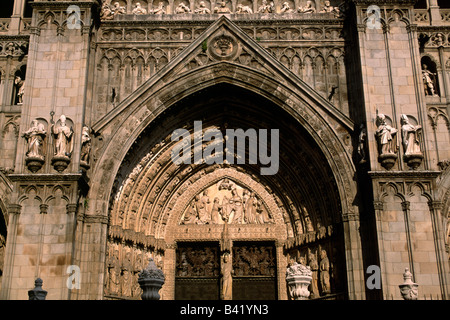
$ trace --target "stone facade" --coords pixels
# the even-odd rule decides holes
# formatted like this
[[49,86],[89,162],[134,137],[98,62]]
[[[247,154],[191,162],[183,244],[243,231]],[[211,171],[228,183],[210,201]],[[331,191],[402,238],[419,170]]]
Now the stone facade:
[[[0,237],[1,299],[25,299],[36,278],[43,279],[48,299],[140,299],[142,292],[137,279],[151,258],[165,274],[160,299],[202,298],[251,299],[256,292],[269,299],[291,299],[286,277],[287,266],[298,265],[308,269],[308,299],[403,299],[399,289],[406,267],[418,289],[418,299],[449,299],[450,113],[450,12],[436,0],[427,0],[425,6],[412,0],[280,1],[170,1],[34,1],[14,0],[10,12],[0,19]],[[275,175],[260,175],[261,164],[244,162],[226,163],[174,163],[172,132],[183,128],[195,139],[195,121],[201,120],[205,130],[250,129],[279,129],[279,168]],[[368,266],[379,266],[381,288],[368,288]],[[209,144],[202,140],[196,147],[205,150]]]

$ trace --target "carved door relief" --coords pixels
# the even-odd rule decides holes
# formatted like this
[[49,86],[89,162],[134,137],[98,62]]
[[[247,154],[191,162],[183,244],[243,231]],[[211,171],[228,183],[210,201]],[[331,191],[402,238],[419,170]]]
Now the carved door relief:
[[233,247],[233,300],[273,300],[277,299],[277,283],[276,260],[276,254],[274,242],[234,242]]
[[175,300],[218,300],[220,297],[220,257],[219,242],[201,242],[187,243],[178,243],[177,247],[176,262],[175,287]]

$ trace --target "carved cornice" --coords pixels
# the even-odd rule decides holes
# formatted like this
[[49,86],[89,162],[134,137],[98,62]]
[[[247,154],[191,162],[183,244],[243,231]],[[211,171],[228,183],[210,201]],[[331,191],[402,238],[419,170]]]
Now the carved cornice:
[[109,219],[107,216],[99,215],[84,215],[82,221],[85,223],[98,223],[107,225],[109,223]]
[[367,173],[373,179],[397,179],[395,178],[404,179],[404,178],[411,179],[434,179],[438,177],[441,173],[440,171],[371,171]]
[[16,182],[39,182],[43,183],[48,182],[65,182],[78,181],[83,178],[83,174],[73,173],[69,173],[67,174],[9,174],[8,176],[11,181]]
[[88,1],[90,0],[86,1],[35,1],[30,3],[33,8],[39,9],[51,7],[54,8],[62,8],[67,9],[67,7],[71,5],[75,5],[81,7],[89,7],[94,5],[98,6],[102,5],[100,0],[96,0]]

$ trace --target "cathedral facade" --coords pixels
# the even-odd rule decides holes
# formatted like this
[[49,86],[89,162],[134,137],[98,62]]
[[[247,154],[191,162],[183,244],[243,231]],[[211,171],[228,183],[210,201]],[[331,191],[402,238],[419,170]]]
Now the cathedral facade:
[[7,0],[0,19],[0,298],[7,300],[27,299],[36,278],[41,278],[49,300],[140,299],[142,291],[137,279],[151,258],[164,273],[165,282],[160,291],[161,299],[249,299],[284,300],[294,298],[285,272],[291,265],[302,265],[311,274],[308,299],[344,300],[405,298],[399,287],[407,274],[419,289],[413,293],[417,299],[449,299],[450,113],[450,7],[446,0],[271,0],[83,0],[77,1]]

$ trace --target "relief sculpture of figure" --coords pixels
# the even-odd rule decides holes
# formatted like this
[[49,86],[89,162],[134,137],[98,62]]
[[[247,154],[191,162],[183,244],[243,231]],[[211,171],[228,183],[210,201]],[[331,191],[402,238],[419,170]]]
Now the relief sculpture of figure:
[[294,11],[290,6],[288,2],[284,2],[281,9],[280,8],[280,13],[293,13]]
[[190,13],[191,11],[189,7],[182,2],[177,6],[176,10],[175,8],[175,13],[180,14],[186,13]]
[[132,13],[138,15],[143,15],[147,14],[147,10],[144,8],[142,8],[140,3],[138,3],[140,2],[136,3],[136,7],[132,10]]
[[220,3],[220,7],[215,7],[214,9],[214,13],[231,13],[231,11],[226,5],[226,1],[224,0],[221,2]]
[[202,197],[198,200],[198,204],[197,209],[198,207],[198,219],[199,219],[198,223],[201,224],[205,224],[210,222],[211,218],[209,215],[210,211],[208,209],[209,203],[210,205],[210,200],[208,196],[208,190],[205,190]]
[[122,14],[126,14],[126,10],[125,7],[121,6],[120,6],[119,2],[115,2],[114,5],[111,10],[114,16]]
[[52,133],[55,138],[55,156],[62,157],[66,157],[70,158],[72,151],[72,138],[73,132],[72,127],[68,127],[66,124],[66,118],[63,114],[60,118],[60,123],[57,127],[53,122],[51,127]]
[[378,127],[375,134],[378,142],[379,150],[380,155],[391,154],[395,153],[394,135],[395,137],[397,130],[386,123],[386,118],[384,114],[379,114],[377,118]]
[[199,14],[210,14],[210,10],[207,8],[206,7],[205,3],[204,1],[200,1],[199,6],[197,9],[195,9],[194,13]]
[[262,0],[262,5],[259,7],[257,12],[260,13],[270,13],[274,12],[274,5],[272,1],[270,4],[267,4],[267,0]]
[[121,294],[124,296],[128,296],[129,297],[131,296],[132,284],[132,273],[131,275],[132,270],[131,253],[127,252],[125,256],[125,261],[123,262],[122,269],[122,279],[121,284],[122,290]]
[[232,197],[230,200],[231,207],[233,212],[234,212],[233,223],[242,223],[243,215],[243,205],[242,198],[238,195],[237,191],[238,190],[234,188],[231,192],[232,193]]
[[245,6],[241,4],[238,4],[236,12],[238,14],[249,14],[253,13],[252,9],[248,6]]
[[103,20],[111,20],[114,18],[114,14],[112,10],[111,9],[110,5],[108,4],[106,0],[105,0],[102,5],[100,15],[100,19]]
[[221,212],[220,214],[221,209],[220,200],[218,197],[215,197],[213,203],[211,213],[211,222],[214,224],[219,224],[221,219],[220,216]]
[[320,257],[321,255],[320,268],[320,282],[322,291],[322,295],[328,294],[331,292],[330,289],[330,265],[329,260],[327,256],[327,254],[325,250],[321,250]]
[[300,7],[298,10],[298,12],[306,14],[313,13],[317,12],[316,11],[316,10],[312,5],[312,1],[307,0],[305,7]]
[[233,271],[230,253],[226,252],[227,253],[224,253],[222,257],[221,272],[221,278],[222,276],[221,282],[222,286],[221,295],[221,299],[224,300],[231,300],[232,298],[232,277]]
[[152,10],[151,13],[156,14],[163,14],[167,13],[165,11],[165,7],[163,2],[159,2],[159,3],[158,7]]
[[45,136],[46,136],[46,132],[44,129],[44,125],[36,119],[32,120],[32,126],[28,130],[23,133],[23,137],[27,140],[28,148],[27,153],[26,151],[26,156],[30,158],[35,158],[44,159],[43,145]]
[[112,294],[117,295],[119,294],[120,286],[120,277],[119,256],[119,251],[114,249],[113,254],[108,261],[109,279],[109,292]]
[[407,114],[401,114],[401,120],[402,128],[401,126],[402,136],[402,141],[404,149],[404,154],[408,156],[409,155],[413,155],[422,154],[419,142],[419,138],[422,128],[420,125],[414,125],[410,124]]

